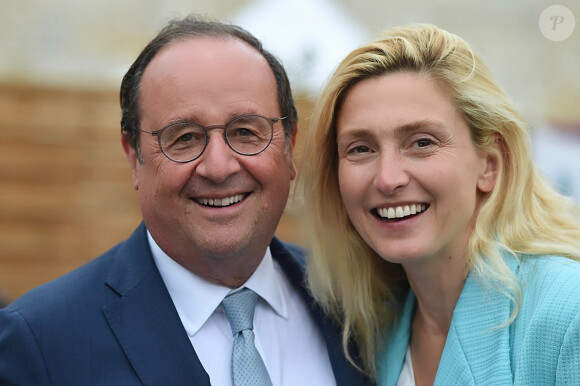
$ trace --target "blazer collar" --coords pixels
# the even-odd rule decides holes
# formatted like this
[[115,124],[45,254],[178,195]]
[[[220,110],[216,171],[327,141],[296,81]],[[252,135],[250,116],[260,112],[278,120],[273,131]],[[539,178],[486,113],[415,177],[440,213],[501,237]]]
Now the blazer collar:
[[[486,283],[479,277],[473,273],[469,275],[456,306],[435,382],[437,384],[446,384],[451,381],[460,384],[471,385],[487,384],[492,378],[495,384],[513,384],[513,375],[511,357],[510,327],[505,325],[513,310],[513,305],[509,297]],[[512,272],[517,275],[519,265],[516,259],[506,256],[505,261]]]
[[[510,352],[510,328],[503,325],[508,320],[512,310],[512,303],[507,296],[484,284],[473,272],[468,277],[454,311],[452,320],[436,376],[435,385],[455,384],[468,385],[487,384],[491,378],[498,384],[513,384],[513,379]],[[385,347],[378,359],[379,385],[396,385],[404,362],[404,358],[410,336],[410,329],[416,303],[415,295],[410,289],[399,321],[393,332],[385,342]],[[517,272],[518,266],[516,259],[506,258],[506,262],[513,272]]]
[[377,363],[378,381],[379,385],[396,385],[403,366],[406,352],[410,337],[411,329],[411,323],[416,305],[416,298],[413,292],[409,290],[399,321],[393,331],[383,343],[383,352],[379,354]]
[[[103,310],[109,324],[131,364],[144,384],[159,385],[181,385],[185,384],[210,385],[209,378],[190,343],[186,332],[155,264],[148,245],[145,225],[142,223],[128,240],[111,251],[113,255],[113,265],[105,283],[119,295],[118,299],[105,306]],[[272,256],[280,265],[291,282],[299,292],[309,308],[325,339],[330,359],[338,385],[367,384],[368,380],[347,361],[342,351],[339,326],[325,315],[311,297],[304,282],[305,272],[305,264],[304,253],[300,248],[280,242],[277,238],[273,238],[270,247]]]

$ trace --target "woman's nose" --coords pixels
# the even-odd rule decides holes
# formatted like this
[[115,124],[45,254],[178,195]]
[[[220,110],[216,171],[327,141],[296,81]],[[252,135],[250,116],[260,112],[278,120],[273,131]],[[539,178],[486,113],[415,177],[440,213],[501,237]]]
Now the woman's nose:
[[392,153],[384,153],[378,158],[377,169],[374,181],[374,185],[377,189],[386,194],[394,194],[395,192],[409,183],[410,177],[404,159],[399,155]]

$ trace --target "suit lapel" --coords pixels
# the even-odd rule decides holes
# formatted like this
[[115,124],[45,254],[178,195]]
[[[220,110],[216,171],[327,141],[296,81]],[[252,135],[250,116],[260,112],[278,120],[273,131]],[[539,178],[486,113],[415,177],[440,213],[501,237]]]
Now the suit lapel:
[[[325,340],[332,368],[336,379],[337,385],[363,385],[368,384],[368,380],[347,360],[343,352],[342,346],[340,326],[325,314],[313,299],[308,290],[305,283],[305,267],[304,252],[300,249],[281,242],[275,237],[270,244],[270,249],[273,257],[281,266],[289,280],[300,294],[307,305],[315,321]],[[352,350],[353,358],[357,359],[354,348]]]
[[[162,279],[154,263],[148,244],[145,225],[141,224],[131,237],[114,251],[114,263],[105,283],[120,296],[119,298],[104,307],[103,311],[112,330],[134,369],[144,385],[182,385],[187,384],[210,385],[209,378],[190,343],[189,339]],[[324,337],[335,376],[338,385],[363,385],[368,383],[367,379],[347,361],[342,351],[339,327],[325,315],[313,300],[304,284],[305,263],[301,251],[285,245],[275,238],[270,246],[273,257],[277,260],[292,284],[304,299]]]
[[128,240],[118,248],[114,266],[107,279],[107,285],[119,294],[119,298],[103,308],[105,316],[118,341],[142,382],[147,385],[182,385],[186,384],[209,385],[209,379],[196,354],[183,327],[172,301],[152,258],[148,245],[145,228],[143,223]]

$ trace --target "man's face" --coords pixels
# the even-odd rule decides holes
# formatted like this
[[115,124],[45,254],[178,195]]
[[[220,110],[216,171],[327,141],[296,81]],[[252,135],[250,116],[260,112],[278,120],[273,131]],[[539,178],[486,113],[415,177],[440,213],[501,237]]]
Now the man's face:
[[[188,163],[177,163],[170,160],[160,151],[156,136],[141,132],[141,149],[143,164],[137,161],[134,149],[123,143],[132,167],[134,186],[138,191],[143,218],[154,239],[166,253],[185,267],[210,280],[219,282],[227,267],[255,266],[261,260],[278,224],[288,197],[290,182],[295,176],[295,169],[291,159],[294,137],[287,149],[282,123],[274,123],[273,140],[266,150],[254,156],[244,156],[236,153],[225,143],[222,129],[208,130],[209,142],[203,154],[197,159]],[[237,39],[193,38],[183,41],[174,42],[160,51],[147,67],[143,76],[140,95],[141,129],[146,131],[159,130],[173,122],[185,120],[204,126],[223,125],[236,116],[247,114],[257,114],[271,118],[280,118],[275,78],[265,59],[249,45]]]

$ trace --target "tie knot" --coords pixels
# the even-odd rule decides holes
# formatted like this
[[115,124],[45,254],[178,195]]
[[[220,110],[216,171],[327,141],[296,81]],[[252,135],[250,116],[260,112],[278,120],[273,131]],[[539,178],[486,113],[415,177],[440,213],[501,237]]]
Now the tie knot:
[[258,294],[247,288],[242,289],[242,290],[227,296],[223,299],[222,304],[227,317],[230,323],[231,329],[234,336],[241,331],[249,329],[253,329],[253,322],[255,306],[258,299]]

